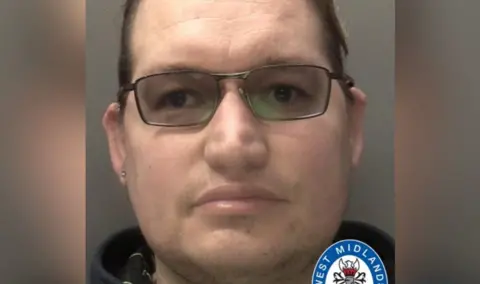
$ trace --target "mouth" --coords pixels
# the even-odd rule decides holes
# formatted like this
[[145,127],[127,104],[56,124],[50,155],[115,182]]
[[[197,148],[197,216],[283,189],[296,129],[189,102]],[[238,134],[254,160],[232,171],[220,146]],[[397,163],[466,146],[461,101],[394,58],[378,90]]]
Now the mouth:
[[244,215],[255,214],[281,204],[286,204],[287,200],[278,196],[277,194],[262,187],[252,185],[240,184],[225,185],[213,188],[201,194],[193,206],[196,210],[200,210],[203,212],[218,215]]

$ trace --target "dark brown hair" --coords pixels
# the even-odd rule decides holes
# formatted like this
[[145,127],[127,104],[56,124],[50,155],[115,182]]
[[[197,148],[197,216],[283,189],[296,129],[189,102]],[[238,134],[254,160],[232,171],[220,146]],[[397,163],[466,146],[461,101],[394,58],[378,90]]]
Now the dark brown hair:
[[[344,59],[348,54],[348,48],[344,32],[337,16],[334,0],[313,0],[317,6],[320,17],[325,26],[325,39],[327,55],[333,69],[332,71],[339,74],[344,74]],[[118,78],[120,87],[129,83],[132,79],[132,62],[131,57],[130,42],[132,26],[137,9],[141,0],[126,0],[124,7],[123,22],[121,32],[121,37],[120,54],[118,64]],[[126,96],[119,96],[118,99],[121,108],[123,109],[125,105]],[[345,90],[344,86],[341,87]]]

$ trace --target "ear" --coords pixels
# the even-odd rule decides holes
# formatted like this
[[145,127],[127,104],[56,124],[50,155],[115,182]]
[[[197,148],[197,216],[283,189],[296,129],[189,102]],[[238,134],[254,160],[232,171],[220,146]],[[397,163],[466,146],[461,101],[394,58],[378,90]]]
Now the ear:
[[355,169],[358,165],[363,151],[364,139],[364,120],[366,104],[366,94],[359,89],[354,87],[351,87],[350,91],[355,101],[349,106],[349,112],[348,116],[349,122],[349,128],[350,144],[352,156],[352,165]]
[[124,127],[121,121],[121,113],[117,103],[111,103],[107,109],[103,117],[102,123],[107,137],[110,156],[111,162],[114,170],[117,175],[122,183],[124,185],[124,179],[121,174],[124,169],[124,165],[126,157],[126,149],[125,145],[124,132]]

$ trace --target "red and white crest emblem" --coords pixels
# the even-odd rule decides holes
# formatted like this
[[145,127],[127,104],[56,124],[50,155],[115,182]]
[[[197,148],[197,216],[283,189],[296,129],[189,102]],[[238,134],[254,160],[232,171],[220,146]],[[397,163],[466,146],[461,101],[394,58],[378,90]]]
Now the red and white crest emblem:
[[355,261],[349,260],[344,261],[342,257],[339,262],[339,268],[340,272],[334,273],[334,284],[364,284],[366,281],[366,273],[360,271],[360,263],[358,259],[355,259]]

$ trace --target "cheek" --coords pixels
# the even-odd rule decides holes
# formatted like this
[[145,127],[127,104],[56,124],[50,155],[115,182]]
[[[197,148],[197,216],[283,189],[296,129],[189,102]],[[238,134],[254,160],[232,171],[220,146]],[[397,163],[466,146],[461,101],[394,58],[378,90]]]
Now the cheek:
[[194,139],[178,139],[173,135],[147,135],[140,133],[136,133],[127,150],[128,155],[127,162],[128,172],[127,185],[134,210],[141,226],[147,236],[171,238],[166,233],[179,231],[180,218],[183,218],[182,201],[191,191],[188,187],[187,181],[191,181],[193,169],[195,165],[195,158],[199,152],[193,147],[198,144]]
[[292,199],[295,205],[295,214],[310,231],[315,227],[314,234],[334,231],[340,221],[346,205],[347,195],[347,184],[349,176],[348,139],[346,133],[337,120],[333,121],[326,117],[303,122],[294,126],[288,131],[292,134],[278,139],[274,139],[272,149],[278,149],[276,153],[272,153],[272,164],[277,166],[277,171],[283,174],[292,186]]

